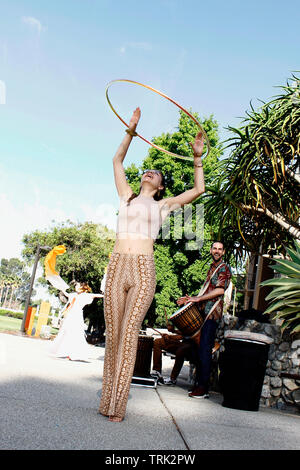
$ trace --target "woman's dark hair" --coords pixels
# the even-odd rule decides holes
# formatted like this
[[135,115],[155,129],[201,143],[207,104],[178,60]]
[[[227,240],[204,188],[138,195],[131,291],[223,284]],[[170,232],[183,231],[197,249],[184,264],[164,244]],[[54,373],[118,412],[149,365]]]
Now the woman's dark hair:
[[87,282],[80,282],[81,288],[84,292],[92,292],[92,290],[88,284]]
[[[164,196],[166,189],[166,185],[165,178],[163,174],[160,170],[158,170],[161,176],[161,184],[163,187],[163,189],[157,191],[157,193],[153,196],[154,200],[158,201],[162,199]],[[134,193],[133,193],[127,201],[127,205],[129,205],[132,200],[137,197],[140,193],[140,190],[138,194]]]
[[80,287],[82,291],[87,292],[92,292],[92,290],[88,284],[88,283],[84,281],[80,281],[72,280],[70,284],[70,285],[74,285],[78,283],[80,284]]

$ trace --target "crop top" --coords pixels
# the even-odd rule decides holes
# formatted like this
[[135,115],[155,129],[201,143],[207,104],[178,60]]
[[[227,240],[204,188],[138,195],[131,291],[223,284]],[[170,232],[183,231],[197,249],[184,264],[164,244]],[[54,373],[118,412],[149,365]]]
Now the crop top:
[[159,202],[150,197],[140,195],[131,200],[129,206],[127,202],[128,198],[121,198],[117,224],[117,238],[121,239],[126,237],[126,234],[135,234],[139,235],[139,238],[146,239],[152,238],[154,241],[157,237],[159,232],[164,218],[161,213],[161,208]]

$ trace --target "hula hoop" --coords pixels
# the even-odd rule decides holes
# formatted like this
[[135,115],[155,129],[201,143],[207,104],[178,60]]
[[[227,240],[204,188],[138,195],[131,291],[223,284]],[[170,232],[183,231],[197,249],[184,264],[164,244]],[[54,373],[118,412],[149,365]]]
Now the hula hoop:
[[[206,153],[203,158],[209,154],[210,150],[210,145],[209,140],[206,133],[201,125],[197,119],[184,108],[174,100],[162,92],[148,85],[143,84],[139,82],[127,79],[117,79],[111,81],[107,84],[105,94],[106,94],[106,98],[111,109],[114,113],[125,126],[129,129],[129,126],[124,120],[117,112],[113,106],[108,95],[108,91],[110,87],[113,83],[124,82],[133,84],[141,86],[156,93],[166,99],[172,103],[180,109],[197,125],[203,136],[206,142],[207,149]],[[194,159],[188,156],[179,155],[162,148],[158,146],[141,135],[137,133],[137,136],[145,142],[158,150],[167,154],[184,160],[188,160],[192,161]]]

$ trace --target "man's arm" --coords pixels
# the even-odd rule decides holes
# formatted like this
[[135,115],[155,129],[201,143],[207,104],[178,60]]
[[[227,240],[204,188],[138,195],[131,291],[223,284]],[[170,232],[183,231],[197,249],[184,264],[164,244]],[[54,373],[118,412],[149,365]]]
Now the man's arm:
[[180,330],[176,329],[175,328],[173,325],[169,324],[167,326],[168,331],[175,334],[182,336],[182,332]]
[[223,295],[224,293],[224,288],[218,287],[208,293],[201,296],[187,296],[183,297],[180,299],[178,300],[182,300],[184,301],[180,304],[185,303],[183,304],[190,302],[202,302],[214,299],[215,298]]
[[178,299],[177,304],[181,305],[185,304],[189,302],[204,302],[218,297],[223,295],[229,284],[231,277],[231,271],[226,265],[224,270],[222,269],[218,274],[218,280],[215,288],[208,293],[201,296],[189,296],[187,295]]

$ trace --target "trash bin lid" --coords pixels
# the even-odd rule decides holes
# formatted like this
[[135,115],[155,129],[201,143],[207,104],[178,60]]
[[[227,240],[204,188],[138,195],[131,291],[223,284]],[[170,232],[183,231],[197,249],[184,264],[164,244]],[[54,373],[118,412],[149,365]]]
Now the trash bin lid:
[[250,331],[228,330],[224,333],[224,338],[227,339],[234,339],[244,341],[250,341],[262,343],[267,344],[271,344],[275,341],[270,337],[266,335],[259,333],[255,333]]

